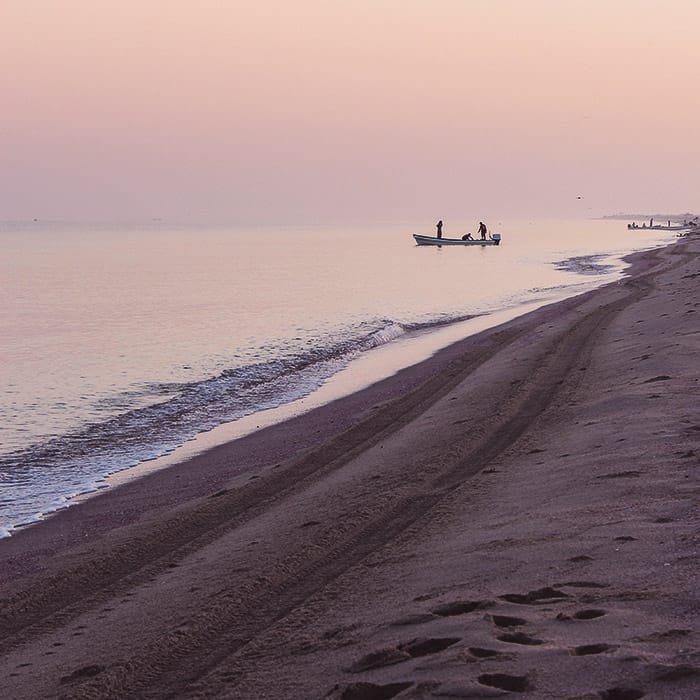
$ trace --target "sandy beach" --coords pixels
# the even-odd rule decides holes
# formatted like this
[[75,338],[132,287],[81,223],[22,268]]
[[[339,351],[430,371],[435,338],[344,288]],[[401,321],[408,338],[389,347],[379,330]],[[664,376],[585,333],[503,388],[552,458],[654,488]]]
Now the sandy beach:
[[507,696],[614,700],[699,698],[700,694],[700,636],[698,586],[700,431],[700,300],[700,238],[696,235],[633,257],[632,273],[622,281],[539,310],[451,346],[434,357],[351,396],[105,492],[0,542],[0,697],[15,700],[46,698],[201,698],[379,700],[391,698],[477,698]]

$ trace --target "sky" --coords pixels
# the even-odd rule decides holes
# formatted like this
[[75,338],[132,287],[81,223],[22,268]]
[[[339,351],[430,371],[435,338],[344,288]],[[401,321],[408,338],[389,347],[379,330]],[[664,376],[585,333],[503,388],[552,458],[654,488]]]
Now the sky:
[[1,0],[0,5],[0,220],[40,219],[120,221],[159,218],[175,221],[277,224],[411,221],[455,217],[593,216],[621,212],[700,212],[700,41],[700,3],[695,0],[155,0]]

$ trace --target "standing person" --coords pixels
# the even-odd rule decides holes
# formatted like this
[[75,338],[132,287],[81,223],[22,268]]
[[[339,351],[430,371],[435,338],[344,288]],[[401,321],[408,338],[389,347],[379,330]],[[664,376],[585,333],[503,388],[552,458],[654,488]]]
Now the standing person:
[[443,224],[442,220],[439,220],[436,225],[437,231],[437,238],[442,238],[442,228]]
[[486,240],[487,229],[485,223],[481,222],[480,221],[478,231],[481,236],[481,240]]

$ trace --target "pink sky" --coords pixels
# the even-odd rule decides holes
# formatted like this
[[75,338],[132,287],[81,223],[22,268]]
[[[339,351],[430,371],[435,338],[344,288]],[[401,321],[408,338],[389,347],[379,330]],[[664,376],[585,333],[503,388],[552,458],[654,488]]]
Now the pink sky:
[[439,216],[500,217],[700,210],[700,92],[697,81],[700,4],[695,0],[343,0],[275,0],[257,3],[234,0],[3,0],[0,6],[0,219],[33,218],[122,220],[157,217],[206,221],[270,223],[431,220]]

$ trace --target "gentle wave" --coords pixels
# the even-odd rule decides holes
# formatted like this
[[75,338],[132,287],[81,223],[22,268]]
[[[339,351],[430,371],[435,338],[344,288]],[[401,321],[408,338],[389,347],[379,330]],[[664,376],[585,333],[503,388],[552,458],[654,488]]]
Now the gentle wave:
[[439,318],[430,320],[423,322],[415,322],[403,324],[407,331],[417,331],[435,329],[449,325],[469,320],[485,314],[471,314],[460,314],[446,315]]
[[361,346],[361,350],[367,350],[393,341],[406,334],[406,328],[398,323],[390,323],[390,324],[370,335]]
[[[394,341],[406,334],[407,328],[399,322],[385,321],[360,324],[345,340],[317,344],[310,349],[284,357],[224,370],[218,375],[202,381],[178,383],[154,383],[111,397],[109,404],[137,406],[105,421],[88,425],[79,430],[49,439],[25,449],[13,451],[0,456],[0,481],[4,497],[0,502],[0,537],[9,535],[15,527],[37,521],[45,514],[66,506],[67,499],[100,487],[100,482],[109,474],[167,454],[202,432],[262,410],[270,409],[307,396],[359,354]],[[143,396],[158,397],[157,402],[144,406],[139,404]]]

